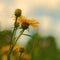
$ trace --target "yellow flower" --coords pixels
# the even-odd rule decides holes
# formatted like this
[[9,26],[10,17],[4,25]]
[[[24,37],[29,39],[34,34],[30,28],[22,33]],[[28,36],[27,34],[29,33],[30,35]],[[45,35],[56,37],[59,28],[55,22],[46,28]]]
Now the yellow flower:
[[7,56],[5,55],[3,55],[2,58],[2,60],[7,60]]
[[[1,52],[4,53],[8,52],[10,47],[11,46],[7,45],[3,47],[2,46]],[[16,49],[23,48],[25,48],[23,46],[15,45],[15,48],[14,46],[13,51]]]
[[[2,60],[8,60],[7,57],[8,56],[4,54],[2,57]],[[15,60],[15,58],[12,54],[10,59],[12,60]]]
[[[34,27],[37,27],[39,23],[35,20],[34,19],[30,19],[32,20],[25,18],[27,17],[20,16],[18,19],[18,20],[22,25],[23,23],[26,28],[25,24],[26,25],[30,26],[28,25],[30,25]],[[27,26],[27,28],[28,28],[28,27]]]
[[31,54],[25,54],[22,56],[22,60],[31,60]]

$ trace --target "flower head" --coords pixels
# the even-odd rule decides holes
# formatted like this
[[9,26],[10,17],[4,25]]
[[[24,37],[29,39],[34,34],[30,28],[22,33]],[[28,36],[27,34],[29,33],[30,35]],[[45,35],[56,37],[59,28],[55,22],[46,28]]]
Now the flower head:
[[20,53],[23,53],[24,52],[24,48],[20,48]]
[[22,11],[20,10],[22,9],[16,9],[15,12],[15,16],[17,17],[21,16]]
[[39,23],[35,20],[33,18],[32,20],[25,18],[27,17],[20,16],[18,19],[18,20],[21,24],[22,28],[27,29],[29,26],[30,25],[34,27],[37,27]]

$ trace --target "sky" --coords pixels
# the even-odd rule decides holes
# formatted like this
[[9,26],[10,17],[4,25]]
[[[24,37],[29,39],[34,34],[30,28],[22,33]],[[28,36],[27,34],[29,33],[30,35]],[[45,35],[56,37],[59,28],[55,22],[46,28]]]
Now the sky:
[[[20,9],[22,10],[22,15],[27,17],[30,18],[34,18],[38,21],[40,22],[39,29],[39,31],[42,36],[46,36],[51,35],[55,37],[56,39],[57,46],[60,47],[60,0],[0,0],[0,25],[2,29],[11,28],[13,27],[13,21],[14,23],[13,18],[14,20],[13,16],[14,18],[14,13],[15,9],[19,8]],[[25,42],[26,45],[27,40],[22,40],[21,38],[21,41],[22,45],[24,44],[22,42]],[[27,39],[27,37],[23,37],[26,39]]]

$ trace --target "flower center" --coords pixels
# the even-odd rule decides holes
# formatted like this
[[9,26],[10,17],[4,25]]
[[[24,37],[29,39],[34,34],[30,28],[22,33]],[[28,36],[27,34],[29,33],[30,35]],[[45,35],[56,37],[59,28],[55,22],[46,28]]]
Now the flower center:
[[22,29],[27,29],[29,26],[29,24],[27,23],[22,23],[21,26]]

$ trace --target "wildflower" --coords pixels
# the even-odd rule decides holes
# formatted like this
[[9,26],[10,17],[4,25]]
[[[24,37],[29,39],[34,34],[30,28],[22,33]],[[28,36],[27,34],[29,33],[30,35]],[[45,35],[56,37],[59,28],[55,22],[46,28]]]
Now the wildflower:
[[15,12],[15,16],[17,17],[21,16],[21,11],[22,13],[21,9],[16,9]]
[[24,52],[25,49],[22,47],[20,48],[18,48],[14,49],[14,53],[16,53],[19,57],[20,54]]
[[17,48],[13,51],[17,56],[21,56],[20,55],[19,49],[21,48]]
[[35,20],[33,19],[31,20],[26,18],[22,16],[21,15],[18,19],[18,20],[21,24],[21,26],[23,29],[27,29],[29,26],[30,25],[34,27],[37,27],[39,23]]
[[5,55],[3,55],[2,58],[2,60],[7,60],[7,56]]
[[[2,57],[2,60],[7,60],[7,55],[4,54]],[[15,60],[15,58],[12,54],[11,59],[11,60]]]
[[23,53],[24,52],[24,48],[20,48],[20,53]]
[[22,60],[31,60],[31,54],[25,54],[22,56]]
[[2,47],[1,51],[2,53],[6,53],[9,49],[9,45]]
[[[7,45],[3,47],[2,46],[1,52],[4,53],[8,52],[10,47],[11,46]],[[15,45],[15,48],[14,46],[13,51],[20,48],[25,48],[23,46]]]

